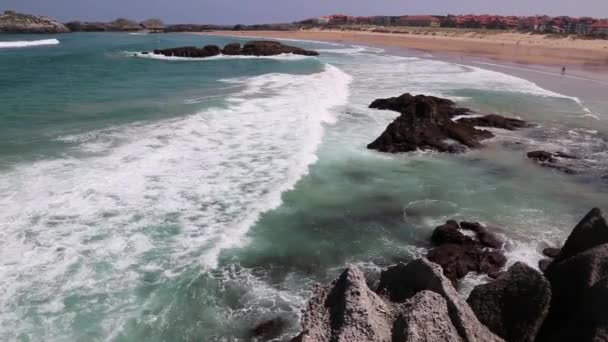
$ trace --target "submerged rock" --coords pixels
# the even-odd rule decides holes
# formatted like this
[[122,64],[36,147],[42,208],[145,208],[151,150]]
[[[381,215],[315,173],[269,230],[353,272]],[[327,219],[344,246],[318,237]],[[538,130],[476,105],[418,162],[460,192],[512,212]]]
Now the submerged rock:
[[579,159],[575,156],[560,152],[550,152],[539,150],[537,151],[532,151],[527,153],[527,157],[535,161],[540,165],[544,167],[553,169],[569,174],[576,174],[577,171],[567,166],[562,165],[558,165],[559,159]]
[[510,342],[533,342],[548,312],[551,299],[551,292],[549,283],[539,272],[522,263],[516,263],[502,276],[493,282],[475,287],[467,300],[478,319],[497,335]]
[[471,117],[461,118],[457,120],[458,122],[481,127],[487,127],[503,129],[510,130],[514,130],[527,127],[531,125],[523,120],[513,118],[509,118],[505,117],[495,114],[490,114],[485,116],[477,117]]
[[288,321],[280,317],[276,318],[262,322],[255,327],[252,332],[252,336],[260,340],[264,340],[265,341],[277,338],[282,334],[289,324]]
[[327,286],[319,286],[315,288],[313,296],[303,314],[302,323],[303,332],[292,341],[329,342],[388,341],[503,341],[478,321],[474,313],[453,287],[451,283],[442,273],[441,268],[425,259],[418,259],[406,265],[400,264],[392,267],[382,273],[380,284],[376,294],[367,287],[363,274],[356,266],[350,266],[338,279]]
[[[430,250],[427,256],[429,260],[442,266],[445,276],[449,279],[454,282],[464,277],[470,272],[493,274],[497,273],[506,263],[506,258],[501,250],[503,243],[502,239],[490,232],[479,223],[463,222],[459,225],[456,221],[449,221],[443,225],[436,228],[431,237],[431,241],[436,247]],[[475,232],[475,239],[462,233],[459,229],[466,229]]]
[[544,255],[550,258],[556,258],[559,254],[561,250],[560,248],[552,247],[547,247],[542,250],[543,255]]
[[456,116],[467,114],[471,111],[465,108],[457,108],[452,101],[431,96],[404,94],[398,97],[383,99],[378,99],[372,102],[370,108],[395,111],[402,114],[390,124],[381,136],[367,146],[370,149],[393,153],[414,151],[418,149],[454,153],[461,152],[467,148],[479,148],[483,146],[481,141],[494,137],[494,134],[486,130],[478,129],[474,126],[482,126],[512,129],[527,127],[527,123],[521,120],[502,117],[494,114],[475,118],[462,118],[455,121],[451,119]]
[[19,13],[12,11],[5,11],[0,17],[0,33],[66,33],[71,31],[64,25],[49,17],[41,16],[37,16]]

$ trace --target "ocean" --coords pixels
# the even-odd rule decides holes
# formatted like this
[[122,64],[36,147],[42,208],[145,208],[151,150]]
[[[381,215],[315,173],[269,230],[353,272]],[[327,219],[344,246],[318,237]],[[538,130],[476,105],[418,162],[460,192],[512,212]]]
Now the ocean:
[[[299,317],[315,283],[331,282],[349,262],[363,267],[372,286],[382,267],[425,255],[433,228],[448,219],[481,221],[507,237],[508,266],[521,260],[536,268],[543,247],[560,244],[591,207],[608,208],[608,101],[594,101],[548,90],[528,80],[476,66],[444,61],[405,51],[397,55],[379,48],[317,42],[289,41],[285,43],[319,51],[322,56],[224,57],[196,60],[140,55],[139,51],[182,46],[246,42],[244,38],[174,34],[80,33],[55,36],[0,35],[0,341],[249,341],[253,327],[266,320],[281,317],[289,323],[279,342],[299,333]],[[398,114],[366,108],[374,99],[399,95],[406,92],[446,97],[479,112],[519,117],[536,124],[533,128],[512,132],[498,130],[486,148],[457,155],[422,152],[394,155],[367,150],[366,145],[375,139]],[[535,149],[569,152],[581,157],[574,165],[579,174],[568,175],[533,164],[524,154]],[[486,278],[470,274],[459,286],[463,295]]]

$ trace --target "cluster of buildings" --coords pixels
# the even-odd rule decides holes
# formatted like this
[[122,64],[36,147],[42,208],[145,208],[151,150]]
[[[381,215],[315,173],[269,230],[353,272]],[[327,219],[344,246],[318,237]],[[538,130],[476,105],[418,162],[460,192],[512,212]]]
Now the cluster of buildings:
[[396,26],[437,27],[500,29],[506,29],[547,33],[561,33],[585,35],[608,35],[608,19],[602,20],[588,17],[576,18],[564,16],[559,17],[539,16],[522,17],[514,16],[482,15],[450,15],[444,16],[422,15],[388,16],[377,16],[359,17],[337,14],[304,20],[298,24],[337,26],[342,25],[363,25]]

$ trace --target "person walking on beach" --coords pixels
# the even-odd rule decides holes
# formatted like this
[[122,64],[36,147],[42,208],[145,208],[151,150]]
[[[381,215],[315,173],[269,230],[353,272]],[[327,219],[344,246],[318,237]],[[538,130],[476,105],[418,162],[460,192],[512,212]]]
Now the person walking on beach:
[[564,66],[562,66],[561,74],[564,75],[566,74],[566,67]]

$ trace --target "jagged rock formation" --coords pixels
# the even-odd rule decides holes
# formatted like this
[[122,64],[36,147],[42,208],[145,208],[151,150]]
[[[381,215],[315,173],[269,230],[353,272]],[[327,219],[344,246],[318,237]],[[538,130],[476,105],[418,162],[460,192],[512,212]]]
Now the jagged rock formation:
[[551,292],[549,283],[539,272],[522,263],[516,263],[503,275],[493,282],[478,286],[472,291],[467,301],[481,322],[496,334],[510,342],[533,342],[548,312],[551,299]]
[[[317,285],[302,317],[302,333],[292,340],[298,342],[349,342],[378,341],[382,342],[437,341],[503,341],[516,342],[592,342],[608,340],[608,226],[600,210],[594,208],[575,228],[561,250],[547,247],[544,254],[555,257],[544,275],[522,263],[517,263],[493,282],[477,286],[466,302],[461,298],[440,266],[425,259],[414,260],[408,264],[399,264],[382,271],[379,286],[375,292],[368,288],[363,274],[356,266],[349,266],[339,278],[327,286]],[[455,234],[455,221],[437,228],[432,240],[442,243],[471,244],[472,237]],[[486,228],[478,224],[462,222],[459,227],[481,232]],[[497,246],[497,241],[489,235],[485,243]]]
[[284,54],[292,54],[310,56],[318,56],[317,52],[286,45],[273,41],[252,41],[242,45],[235,43],[226,45],[223,50],[214,45],[210,45],[200,48],[191,46],[160,50],[154,50],[155,54],[174,57],[201,58],[209,57],[218,55],[222,53],[229,55],[262,56],[268,56]]
[[[431,241],[436,247],[430,250],[427,256],[429,260],[442,266],[445,276],[452,281],[455,282],[465,276],[470,272],[484,273],[491,274],[498,272],[506,263],[506,258],[501,250],[503,243],[502,239],[490,232],[483,226],[479,223],[463,222],[459,223],[452,220],[435,229],[431,237]],[[469,230],[475,232],[475,238],[466,235],[460,230]]]
[[0,15],[0,33],[66,33],[70,31],[66,26],[49,17],[29,15],[27,14],[23,14],[11,11],[5,11],[4,14]]
[[414,151],[418,149],[454,153],[461,152],[468,148],[481,148],[483,140],[491,138],[495,135],[489,131],[475,128],[475,126],[483,126],[513,129],[527,126],[526,122],[516,119],[505,118],[494,114],[482,117],[453,120],[455,116],[467,114],[470,110],[463,108],[457,108],[452,101],[431,96],[404,94],[398,97],[375,100],[369,108],[398,111],[401,115],[390,124],[381,136],[367,146],[370,149],[393,153]]
[[307,342],[342,341],[347,342],[374,341],[503,341],[479,322],[473,312],[452,286],[451,282],[442,274],[441,268],[425,259],[418,259],[406,265],[399,264],[382,273],[380,285],[376,293],[367,287],[363,273],[355,266],[351,266],[336,280],[328,286],[317,286],[303,316],[302,322],[303,332],[293,340]]
[[542,342],[549,341],[604,341],[608,339],[608,226],[602,212],[597,208],[590,211],[574,229],[566,241],[562,249],[545,271],[545,275],[551,284],[552,292],[551,307],[540,334],[537,340]]

